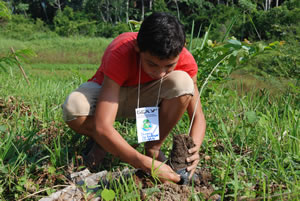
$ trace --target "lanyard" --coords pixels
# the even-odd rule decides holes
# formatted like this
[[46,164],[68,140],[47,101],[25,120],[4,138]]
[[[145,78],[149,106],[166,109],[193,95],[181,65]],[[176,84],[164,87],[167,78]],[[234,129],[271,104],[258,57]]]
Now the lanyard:
[[[137,108],[139,108],[140,98],[140,90],[141,74],[141,58],[139,61],[139,73],[138,88],[138,93],[137,104]],[[161,89],[161,83],[162,85],[163,76],[160,80],[160,83],[158,93],[157,101],[155,106],[157,107],[159,102],[159,98]]]

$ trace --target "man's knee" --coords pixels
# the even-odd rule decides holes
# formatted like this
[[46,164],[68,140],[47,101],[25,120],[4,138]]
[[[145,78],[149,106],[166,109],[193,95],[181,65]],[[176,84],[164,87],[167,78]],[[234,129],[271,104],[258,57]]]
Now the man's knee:
[[73,91],[68,97],[65,102],[62,106],[63,112],[63,118],[66,122],[74,120],[79,116],[87,116],[89,113],[90,109],[90,105],[87,100],[85,96],[81,93],[76,91]]
[[162,90],[161,97],[167,99],[169,99],[181,96],[188,95],[193,95],[194,91],[194,85],[193,81],[189,75],[189,74],[183,71],[174,71],[170,73],[165,79],[162,86]]

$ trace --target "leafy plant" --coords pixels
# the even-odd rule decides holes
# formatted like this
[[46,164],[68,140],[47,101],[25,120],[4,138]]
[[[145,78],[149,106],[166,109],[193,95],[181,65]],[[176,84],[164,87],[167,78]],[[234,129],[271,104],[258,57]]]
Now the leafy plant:
[[280,43],[278,42],[270,43],[269,45],[265,46],[261,44],[252,44],[246,40],[242,42],[233,37],[228,40],[219,43],[209,40],[205,37],[201,46],[193,49],[192,52],[199,66],[198,79],[200,81],[200,85],[204,84],[205,77],[206,79],[209,75],[211,80],[217,81],[221,81],[225,79],[235,70],[242,67],[241,63],[242,64],[247,62],[253,57],[263,53],[263,52],[268,50],[272,50],[278,47]]
[[90,21],[85,14],[84,14],[80,12],[74,12],[72,8],[68,7],[67,7],[62,11],[58,12],[58,13],[54,18],[55,32],[62,36],[69,36],[83,34],[83,35],[94,36],[96,31],[96,21]]
[[14,53],[10,53],[6,56],[4,57],[0,57],[0,68],[1,70],[6,72],[7,65],[8,66],[15,66],[21,63],[15,58],[17,57],[22,61],[26,61],[28,57],[32,57],[36,56],[35,52],[31,49],[20,49],[22,50],[18,50]]
[[1,23],[1,19],[11,19],[11,15],[8,9],[3,1],[1,0],[0,3],[0,21]]
[[101,196],[105,201],[109,201],[114,200],[115,196],[115,192],[113,190],[109,189],[105,189],[101,192]]

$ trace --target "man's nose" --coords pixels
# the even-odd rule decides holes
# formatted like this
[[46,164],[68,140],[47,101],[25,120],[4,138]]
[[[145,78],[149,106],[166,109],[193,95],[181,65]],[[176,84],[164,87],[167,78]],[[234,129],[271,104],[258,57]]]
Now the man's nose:
[[160,79],[161,78],[165,76],[166,74],[166,72],[165,71],[161,71],[159,74]]

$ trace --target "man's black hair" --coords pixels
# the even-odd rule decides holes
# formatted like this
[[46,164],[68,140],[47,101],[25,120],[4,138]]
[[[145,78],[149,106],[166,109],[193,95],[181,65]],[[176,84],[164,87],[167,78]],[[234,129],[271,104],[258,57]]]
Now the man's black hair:
[[141,26],[138,34],[137,39],[138,46],[141,52],[145,52],[147,51],[151,54],[160,58],[161,59],[166,59],[178,56],[185,44],[185,34],[183,26],[176,17],[170,14],[161,12],[156,12],[147,17],[143,22]]

